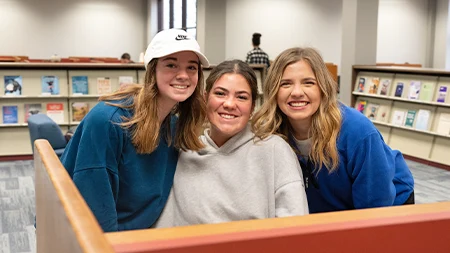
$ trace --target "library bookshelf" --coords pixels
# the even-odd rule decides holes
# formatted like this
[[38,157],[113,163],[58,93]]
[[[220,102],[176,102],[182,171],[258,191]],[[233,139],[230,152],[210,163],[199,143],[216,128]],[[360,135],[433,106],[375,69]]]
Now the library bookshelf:
[[[144,84],[145,69],[143,64],[99,63],[0,63],[0,118],[0,160],[10,160],[15,157],[23,159],[31,159],[32,151],[29,133],[27,125],[27,117],[34,113],[44,113],[53,118],[59,125],[64,133],[69,129],[77,126],[87,112],[97,104],[100,96],[119,89],[122,84],[127,82]],[[251,65],[257,75],[259,92],[258,96],[257,107],[262,103],[262,86],[266,71],[265,65]],[[204,67],[205,81],[214,66]]]
[[375,66],[355,65],[353,69],[353,84],[351,105],[369,118],[381,133],[385,141],[391,148],[400,150],[403,154],[412,159],[425,163],[430,163],[448,169],[450,168],[450,124],[450,71],[424,68]]

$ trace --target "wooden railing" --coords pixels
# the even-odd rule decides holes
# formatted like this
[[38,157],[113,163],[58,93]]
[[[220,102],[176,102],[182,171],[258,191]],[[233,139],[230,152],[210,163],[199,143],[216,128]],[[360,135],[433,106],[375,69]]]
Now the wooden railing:
[[225,252],[342,252],[350,253],[357,252],[373,253],[377,252],[450,252],[450,202],[381,208],[325,213],[296,217],[241,221],[226,223],[159,229],[150,229],[109,233],[103,234],[97,222],[48,143],[39,139],[36,143],[35,167],[36,166],[37,226],[38,253],[65,252],[111,252],[130,253],[159,252],[167,253],[204,252],[220,253]]
[[42,253],[57,253],[100,252],[105,253],[114,252],[112,247],[105,237],[103,232],[92,213],[51,147],[47,140],[36,140],[35,145],[34,166],[35,166],[36,198],[36,230],[37,252]]

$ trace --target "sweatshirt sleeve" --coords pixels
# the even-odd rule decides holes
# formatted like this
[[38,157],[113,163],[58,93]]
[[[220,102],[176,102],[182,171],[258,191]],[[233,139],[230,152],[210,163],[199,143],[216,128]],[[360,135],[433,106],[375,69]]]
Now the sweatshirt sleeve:
[[118,176],[105,168],[97,168],[93,169],[88,169],[76,172],[74,175],[73,180],[78,189],[93,213],[104,232],[109,232],[118,231],[118,222],[117,217],[116,204],[118,189]]
[[355,209],[388,206],[393,205],[396,195],[396,190],[393,181],[395,174],[395,158],[391,150],[384,142],[378,132],[374,132],[362,139],[356,147],[351,158],[351,166],[353,167],[352,176],[353,182],[352,186],[353,200]]
[[290,146],[285,141],[280,138],[278,143],[277,142],[273,151],[275,183],[275,217],[284,217],[289,216],[304,215],[309,213],[307,199],[303,182],[303,178],[300,166],[298,160]]
[[73,140],[70,144],[66,155],[62,157],[62,163],[66,168],[73,167],[73,173],[72,178],[80,193],[98,221],[104,232],[118,231],[118,224],[116,206],[119,190],[119,183],[118,168],[121,157],[121,152],[123,145],[123,140],[121,127],[105,116],[98,113],[94,113],[90,115],[89,119],[81,123],[74,136]]

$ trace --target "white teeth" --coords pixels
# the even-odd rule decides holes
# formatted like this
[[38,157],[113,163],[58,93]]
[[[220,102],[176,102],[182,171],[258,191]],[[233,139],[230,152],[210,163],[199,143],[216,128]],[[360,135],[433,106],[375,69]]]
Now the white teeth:
[[173,85],[174,88],[183,89],[187,89],[188,86],[187,86]]
[[227,119],[232,119],[236,117],[233,115],[223,114],[219,114],[220,116]]
[[307,104],[307,102],[292,102],[288,104],[292,105],[290,106],[297,107],[306,106]]

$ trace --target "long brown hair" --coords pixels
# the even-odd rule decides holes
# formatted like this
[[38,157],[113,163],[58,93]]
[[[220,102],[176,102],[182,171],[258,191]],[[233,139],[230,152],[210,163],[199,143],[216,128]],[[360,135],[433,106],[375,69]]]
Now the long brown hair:
[[252,125],[255,135],[261,138],[266,138],[271,134],[275,134],[279,135],[289,142],[297,152],[299,152],[294,144],[288,140],[290,134],[293,130],[287,117],[279,108],[277,104],[277,96],[281,81],[282,76],[287,66],[300,61],[304,61],[309,64],[315,76],[321,91],[321,103],[317,111],[313,114],[311,126],[308,133],[312,140],[311,150],[309,157],[316,166],[317,173],[320,169],[323,163],[330,173],[338,168],[339,156],[337,148],[337,140],[340,130],[342,118],[337,97],[337,85],[330,74],[319,52],[312,48],[291,48],[282,52],[275,60],[269,69],[264,86],[264,102],[260,109],[256,112],[253,118]]
[[[110,105],[132,110],[134,115],[130,118],[124,118],[124,122],[119,124],[125,129],[128,129],[131,133],[132,142],[138,154],[148,154],[154,151],[157,147],[159,143],[161,127],[164,130],[163,135],[169,145],[172,143],[170,123],[172,114],[178,116],[175,135],[174,146],[183,150],[198,150],[203,148],[203,144],[198,138],[206,117],[206,105],[202,93],[204,86],[203,70],[200,65],[198,69],[198,82],[193,94],[189,98],[175,106],[170,114],[164,119],[162,124],[159,124],[158,111],[158,102],[157,95],[159,91],[156,84],[156,66],[159,59],[153,59],[148,65],[145,77],[144,85],[134,84],[108,95],[100,96],[99,101],[106,101]],[[107,101],[123,100],[119,103],[111,103]]]

